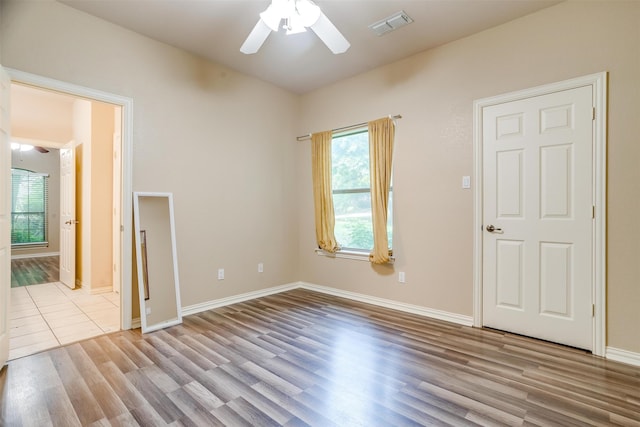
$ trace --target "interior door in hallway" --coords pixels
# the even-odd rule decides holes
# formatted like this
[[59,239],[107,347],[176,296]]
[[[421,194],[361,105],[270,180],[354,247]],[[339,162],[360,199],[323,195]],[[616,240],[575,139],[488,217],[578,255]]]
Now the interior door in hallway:
[[75,154],[73,145],[70,143],[60,150],[60,263],[60,281],[71,289],[75,288],[76,272],[76,202],[75,198],[76,186]]
[[593,112],[592,87],[587,86],[486,107],[482,111],[483,168],[483,325],[590,350],[593,345],[593,151]]

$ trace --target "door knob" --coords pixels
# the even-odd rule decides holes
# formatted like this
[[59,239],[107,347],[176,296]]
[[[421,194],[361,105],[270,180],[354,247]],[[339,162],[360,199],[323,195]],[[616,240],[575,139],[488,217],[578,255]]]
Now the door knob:
[[80,222],[76,220],[69,220],[65,222],[66,225],[70,225],[77,224]]
[[501,233],[502,231],[502,229],[501,228],[497,228],[492,225],[489,225],[485,227],[488,232],[496,232]]

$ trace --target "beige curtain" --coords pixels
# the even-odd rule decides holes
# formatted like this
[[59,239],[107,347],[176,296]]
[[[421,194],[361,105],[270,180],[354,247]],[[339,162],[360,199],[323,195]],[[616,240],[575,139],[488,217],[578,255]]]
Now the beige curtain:
[[370,167],[371,195],[373,230],[374,246],[369,258],[372,263],[379,264],[389,263],[391,252],[388,246],[387,223],[388,215],[389,193],[391,181],[393,151],[395,127],[393,120],[389,118],[383,118],[368,123],[370,154]]
[[332,170],[331,153],[332,131],[313,133],[311,138],[312,152],[312,170],[315,213],[316,237],[319,248],[331,253],[337,252],[338,247],[334,233],[335,218],[332,194],[332,187],[331,182]]

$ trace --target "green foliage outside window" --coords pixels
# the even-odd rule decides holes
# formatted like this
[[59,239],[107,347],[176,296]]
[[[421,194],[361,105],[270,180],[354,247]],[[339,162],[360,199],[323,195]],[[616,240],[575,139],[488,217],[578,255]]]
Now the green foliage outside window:
[[47,194],[47,176],[22,169],[12,169],[12,201],[11,224],[11,243],[15,245],[18,244],[29,244],[46,243],[47,239],[47,203],[48,199]]
[[[332,177],[333,197],[335,216],[335,236],[340,246],[345,249],[371,250],[373,246],[373,232],[371,210],[370,183],[368,131],[365,129],[357,132],[334,136],[332,140]],[[390,214],[387,228],[390,248],[392,243],[392,219]]]

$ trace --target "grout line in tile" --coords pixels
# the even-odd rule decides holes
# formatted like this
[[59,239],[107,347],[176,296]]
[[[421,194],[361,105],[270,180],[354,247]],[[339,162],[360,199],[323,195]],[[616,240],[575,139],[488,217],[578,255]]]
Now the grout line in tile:
[[[50,297],[64,297],[65,302],[72,302],[74,306],[78,308],[81,313],[85,315],[97,330],[102,331],[101,335],[117,330],[121,327],[112,328],[107,324],[105,329],[92,317],[90,313],[82,309],[81,305],[72,299],[68,293],[58,287],[58,283],[53,283],[33,286],[39,286],[30,291],[28,285],[24,289],[27,296],[34,306],[38,314],[33,314],[40,317],[47,326],[58,343],[58,347],[64,345],[65,338],[58,338],[52,326],[41,311],[41,308],[49,305],[39,306],[37,300],[50,301]],[[120,306],[115,304],[109,299],[102,295],[98,295],[102,301],[98,303],[108,302],[120,316]],[[119,318],[117,324],[121,324]],[[15,349],[13,349],[15,354]]]

